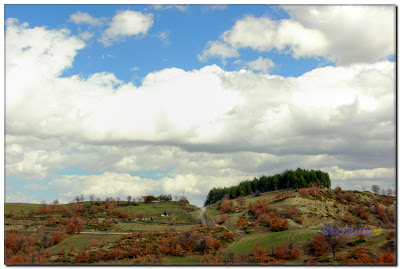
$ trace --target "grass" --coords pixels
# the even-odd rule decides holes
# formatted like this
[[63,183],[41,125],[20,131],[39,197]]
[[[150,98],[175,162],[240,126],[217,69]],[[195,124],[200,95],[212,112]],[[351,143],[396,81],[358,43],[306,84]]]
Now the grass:
[[[259,196],[250,195],[246,196],[244,196],[246,203],[244,207],[246,209],[247,209],[250,203],[254,203],[258,200],[266,199],[267,200],[271,200],[278,194],[286,192],[286,190],[281,190],[283,191],[276,191],[263,193]],[[219,209],[218,211],[217,209],[217,205],[221,202],[219,200],[218,202],[207,207],[206,212],[204,213],[214,216],[222,215],[222,214]],[[234,204],[237,208],[238,206],[236,199],[234,199]],[[292,193],[295,191],[291,191]]]
[[30,213],[28,212],[32,209],[37,210],[39,209],[41,205],[40,204],[22,203],[5,203],[5,212],[9,214],[12,209],[13,213],[20,213],[21,209],[24,210],[25,213]]
[[46,250],[50,253],[56,253],[63,249],[68,252],[72,245],[73,247],[74,245],[75,250],[77,250],[88,245],[94,240],[100,242],[104,240],[111,242],[115,241],[117,238],[121,237],[121,235],[109,234],[103,234],[105,235],[97,234],[77,234],[79,235],[74,235],[65,239],[61,242],[60,243],[49,248]]
[[[131,215],[134,211],[136,215],[139,211],[143,211],[146,215],[150,215],[154,216],[155,215],[159,216],[165,212],[166,210],[167,214],[177,215],[182,215],[183,212],[181,204],[180,206],[177,202],[171,201],[173,202],[148,203],[150,204],[140,203],[136,206],[132,205],[128,206],[117,206],[116,209],[127,212]],[[193,205],[186,205],[186,208],[197,210],[199,210],[199,208]]]
[[169,225],[153,224],[133,223],[117,223],[113,228],[113,230],[118,231],[154,231],[156,230],[163,231],[166,229],[174,229],[177,231],[179,231],[184,229],[188,229],[193,226],[191,225]]
[[166,259],[168,264],[171,265],[185,265],[198,264],[198,262],[197,262],[200,257],[201,256],[191,256],[181,257],[167,256]]
[[296,243],[311,240],[316,233],[315,231],[307,230],[291,230],[293,231],[274,232],[259,234],[254,234],[246,236],[240,239],[227,248],[222,251],[225,253],[231,253],[229,252],[238,253],[250,253],[256,242],[258,241],[264,249],[269,249],[280,246],[281,244]]

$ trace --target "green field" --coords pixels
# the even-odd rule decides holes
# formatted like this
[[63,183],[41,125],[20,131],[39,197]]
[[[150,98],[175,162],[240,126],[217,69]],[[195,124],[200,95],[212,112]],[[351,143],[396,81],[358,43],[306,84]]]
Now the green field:
[[[122,206],[117,206],[116,209],[123,211],[125,211],[131,214],[134,211],[136,215],[139,211],[143,211],[145,214],[150,215],[155,215],[159,216],[165,212],[166,210],[167,214],[182,214],[183,210],[181,204],[180,206],[177,202],[171,201],[173,202],[148,203],[150,204],[140,203],[135,206],[136,205]],[[193,205],[187,205],[184,207],[188,209],[199,210],[199,208]]]
[[22,203],[5,203],[5,213],[10,213],[11,209],[13,212],[14,213],[20,213],[21,209],[24,210],[24,213],[28,213],[31,209],[37,210],[39,209],[41,205],[40,204]]
[[227,248],[222,251],[225,253],[231,253],[229,252],[238,253],[250,253],[256,242],[258,241],[264,249],[269,249],[280,246],[282,244],[295,243],[307,241],[312,239],[316,232],[309,230],[291,230],[293,231],[274,232],[258,234],[254,234],[246,236],[235,242]]
[[140,231],[153,231],[157,230],[159,231],[163,231],[166,229],[170,230],[171,229],[172,229],[176,231],[180,231],[184,229],[191,229],[189,228],[193,226],[191,225],[180,225],[152,224],[138,223],[134,222],[136,223],[120,223],[116,224],[113,226],[113,230],[121,232]]
[[46,250],[50,253],[56,253],[63,249],[68,252],[72,245],[73,247],[74,245],[75,250],[79,250],[80,248],[88,245],[94,240],[100,242],[105,241],[114,242],[116,239],[121,237],[121,235],[115,234],[78,234],[67,238],[58,244],[51,247]]
[[191,256],[181,257],[167,256],[166,258],[168,265],[189,265],[198,264],[198,259],[202,256]]

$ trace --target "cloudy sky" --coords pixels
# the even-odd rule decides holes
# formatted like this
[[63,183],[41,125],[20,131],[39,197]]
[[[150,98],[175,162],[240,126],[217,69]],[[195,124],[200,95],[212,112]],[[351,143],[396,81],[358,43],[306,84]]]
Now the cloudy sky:
[[320,169],[330,173],[333,188],[338,184],[344,189],[369,189],[375,182],[387,189],[395,185],[395,6],[334,6],[196,5],[5,5],[6,86],[5,105],[5,196],[7,202],[37,202],[58,199],[67,202],[77,195],[103,197],[122,197],[155,194],[187,195],[191,203],[202,205],[209,188],[233,185],[243,180],[282,172],[286,169]]

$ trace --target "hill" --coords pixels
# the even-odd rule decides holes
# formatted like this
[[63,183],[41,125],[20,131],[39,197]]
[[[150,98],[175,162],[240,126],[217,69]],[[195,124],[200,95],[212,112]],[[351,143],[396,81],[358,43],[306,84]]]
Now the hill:
[[[154,264],[184,265],[199,264],[252,264],[256,263],[271,264],[387,264],[393,263],[395,248],[395,199],[390,196],[372,194],[371,192],[345,191],[338,188],[333,189],[314,187],[274,191],[238,197],[232,200],[226,196],[221,200],[201,209],[186,202],[132,203],[112,201],[82,202],[60,205],[6,204],[5,221],[6,264]],[[334,227],[342,229],[347,235],[324,235],[326,229]],[[329,247],[329,240],[338,240],[338,245],[333,253]],[[361,228],[362,234],[358,235],[354,234],[354,228]]]

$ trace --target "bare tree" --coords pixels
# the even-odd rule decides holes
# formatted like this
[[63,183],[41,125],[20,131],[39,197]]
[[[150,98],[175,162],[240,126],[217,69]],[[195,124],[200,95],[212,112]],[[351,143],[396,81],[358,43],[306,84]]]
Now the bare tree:
[[95,196],[93,194],[89,196],[90,201],[93,202],[95,200]]
[[119,205],[121,200],[122,199],[118,196],[116,199],[117,201],[117,205]]
[[54,205],[58,205],[59,204],[59,200],[57,199],[56,199],[51,203]]
[[75,195],[74,201],[77,203],[81,202],[80,201],[80,197],[78,194],[76,197]]
[[390,188],[388,188],[386,192],[388,196],[394,196],[395,193],[394,190],[393,190]]
[[81,194],[80,197],[80,201],[83,202],[84,202],[85,198],[83,194]]
[[379,194],[379,193],[381,189],[379,185],[372,185],[371,190],[374,192],[372,193],[378,194]]
[[127,196],[127,200],[128,204],[130,204],[132,199],[132,196],[128,195],[130,196]]
[[336,227],[337,226],[330,226],[332,227],[327,227],[328,231],[325,235],[326,241],[328,245],[332,252],[334,260],[336,259],[336,251],[347,243],[347,239],[345,233],[345,229]]

